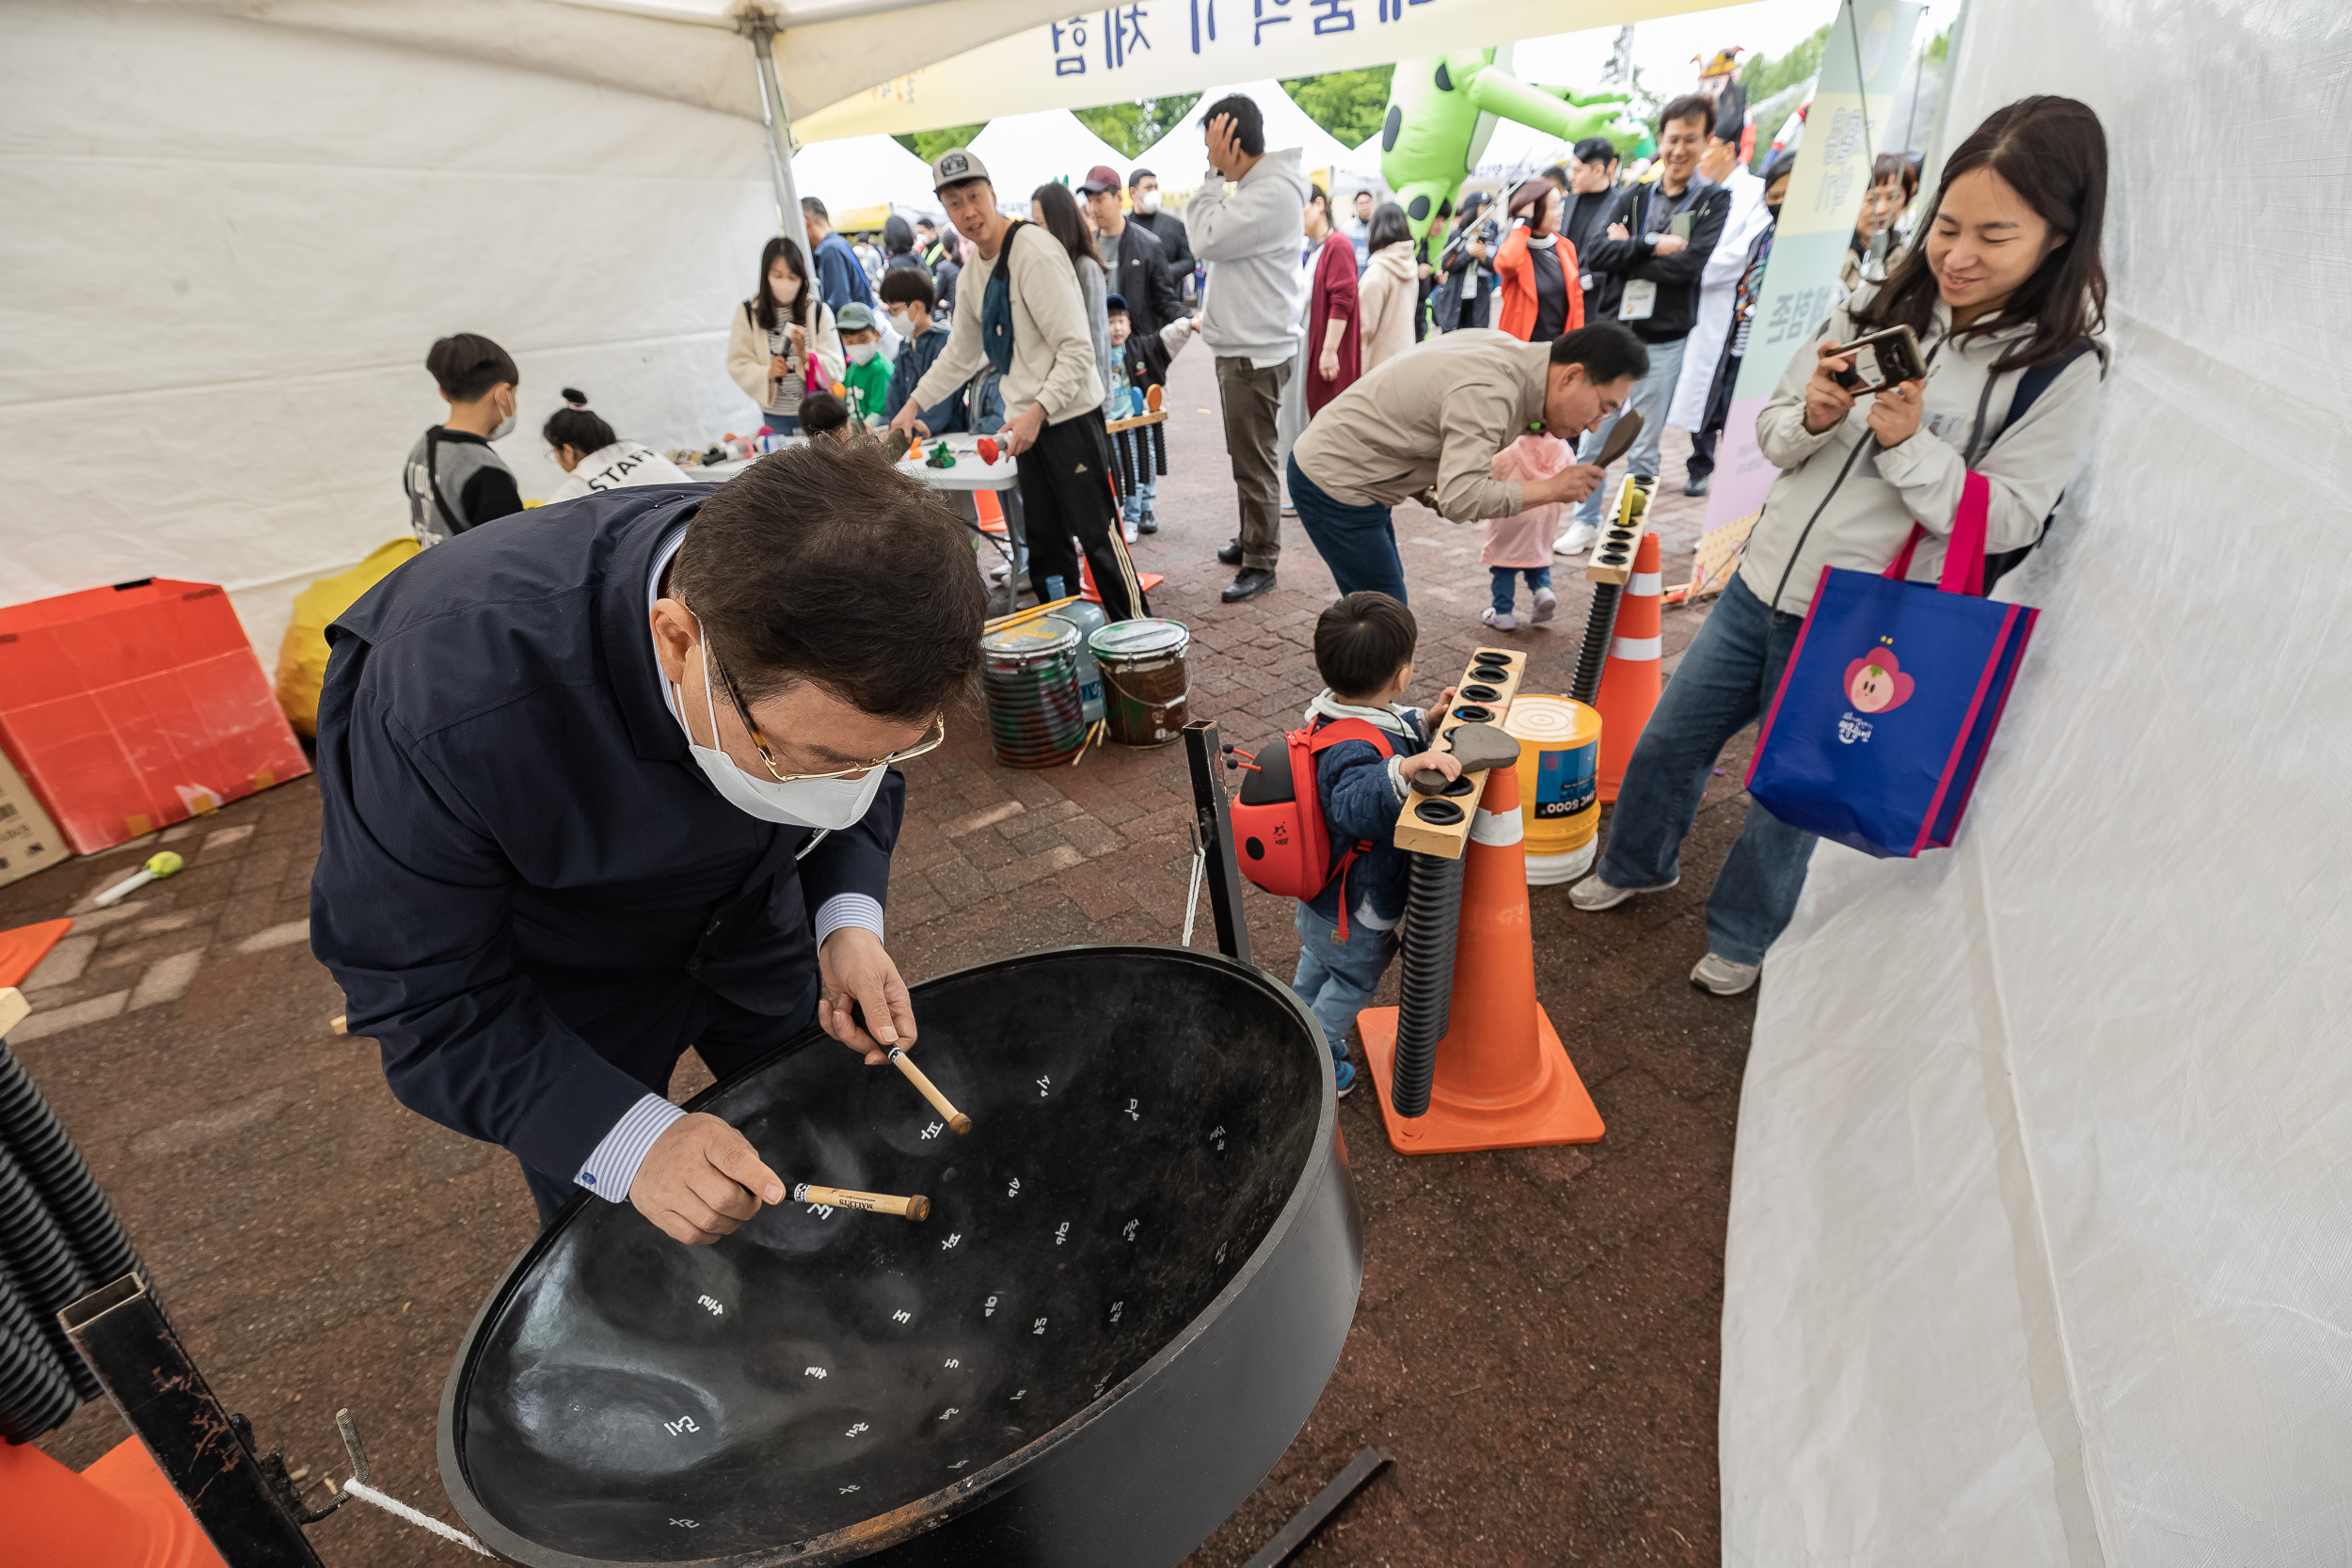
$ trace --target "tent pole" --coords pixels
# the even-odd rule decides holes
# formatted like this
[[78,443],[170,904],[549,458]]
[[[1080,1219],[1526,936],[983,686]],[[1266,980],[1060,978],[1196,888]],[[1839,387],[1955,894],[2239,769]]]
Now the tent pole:
[[797,243],[810,272],[804,287],[816,289],[814,260],[791,166],[792,149],[789,116],[773,56],[773,40],[777,31],[774,17],[761,12],[739,17],[739,27],[751,41],[760,91],[764,124],[768,133],[772,176],[778,202],[782,234]]

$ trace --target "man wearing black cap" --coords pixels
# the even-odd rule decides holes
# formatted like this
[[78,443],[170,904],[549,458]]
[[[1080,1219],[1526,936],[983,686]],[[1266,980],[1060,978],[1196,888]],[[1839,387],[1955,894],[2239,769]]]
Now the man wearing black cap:
[[1106,166],[1095,166],[1078,188],[1112,275],[1110,292],[1124,298],[1133,330],[1141,334],[1155,334],[1167,324],[1184,315],[1181,293],[1167,263],[1166,252],[1154,236],[1139,223],[1130,221],[1122,210],[1120,177]]

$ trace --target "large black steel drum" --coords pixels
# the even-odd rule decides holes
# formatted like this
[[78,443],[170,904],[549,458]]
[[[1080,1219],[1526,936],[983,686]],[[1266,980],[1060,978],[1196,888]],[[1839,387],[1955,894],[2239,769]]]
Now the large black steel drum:
[[920,1063],[977,1126],[956,1138],[901,1075],[821,1038],[771,1059],[695,1101],[742,1129],[785,1180],[930,1197],[927,1223],[786,1203],[708,1248],[675,1243],[627,1206],[578,1201],[521,1257],[478,1316],[445,1389],[438,1437],[444,1483],[471,1528],[505,1557],[551,1568],[628,1563],[1174,1565],[1262,1481],[1307,1418],[1338,1360],[1361,1281],[1360,1222],[1337,1131],[1332,1065],[1318,1031],[1286,988],[1222,958],[1163,947],[1089,947],[1044,953],[959,973],[915,987]]

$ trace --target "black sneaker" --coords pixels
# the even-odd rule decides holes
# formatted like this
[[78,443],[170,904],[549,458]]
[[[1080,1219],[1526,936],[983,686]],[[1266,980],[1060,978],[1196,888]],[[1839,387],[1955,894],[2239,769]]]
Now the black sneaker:
[[1138,532],[1145,535],[1156,534],[1159,527],[1154,514],[1149,507],[1142,511],[1136,525]]
[[1222,601],[1230,604],[1253,598],[1274,588],[1278,582],[1274,569],[1244,567],[1237,575],[1233,582],[1221,592]]
[[1705,497],[1709,491],[1709,476],[1704,474],[1688,478],[1682,493],[1688,497]]
[[1244,559],[1244,552],[1240,540],[1236,537],[1216,552],[1216,559],[1220,563],[1230,566],[1240,566]]

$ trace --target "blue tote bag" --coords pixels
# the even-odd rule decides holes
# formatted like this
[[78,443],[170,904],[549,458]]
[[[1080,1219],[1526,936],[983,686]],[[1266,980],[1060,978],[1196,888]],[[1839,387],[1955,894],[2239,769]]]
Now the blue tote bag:
[[2040,611],[1982,599],[1989,483],[1973,470],[1966,476],[1938,585],[1902,581],[1924,529],[1918,527],[1883,577],[1826,566],[1762,731],[1745,784],[1751,797],[1785,823],[1881,857],[1910,857],[1951,843]]

